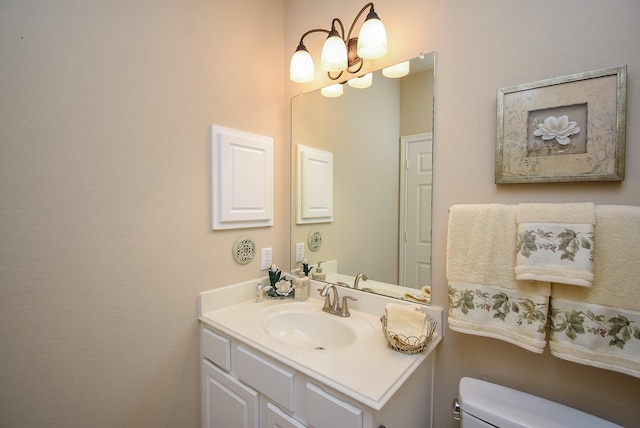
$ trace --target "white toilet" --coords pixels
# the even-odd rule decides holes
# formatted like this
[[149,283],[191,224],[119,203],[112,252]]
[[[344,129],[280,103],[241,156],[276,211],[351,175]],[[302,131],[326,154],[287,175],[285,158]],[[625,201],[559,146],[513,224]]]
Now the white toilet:
[[459,384],[459,399],[454,402],[454,417],[461,421],[461,428],[485,428],[489,427],[510,428],[544,428],[565,427],[596,428],[621,427],[608,421],[561,404],[519,391],[495,384],[468,377],[462,377]]

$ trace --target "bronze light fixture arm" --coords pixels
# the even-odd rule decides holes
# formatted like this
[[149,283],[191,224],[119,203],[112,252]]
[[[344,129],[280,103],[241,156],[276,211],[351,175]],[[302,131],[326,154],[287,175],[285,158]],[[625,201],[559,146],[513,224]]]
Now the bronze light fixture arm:
[[372,18],[377,19],[379,19],[378,15],[375,12],[374,7],[374,3],[370,2],[361,9],[352,23],[346,38],[345,41],[350,40],[356,23],[365,10],[370,7],[370,10],[365,20]]
[[317,32],[329,33],[329,30],[321,29],[313,29],[304,33],[301,37],[299,44],[296,49],[296,53],[298,51],[308,51],[305,45],[304,44],[304,38],[308,35]]
[[[363,7],[356,16],[351,25],[345,38],[345,29],[342,21],[338,18],[333,18],[331,24],[331,29],[329,30],[318,28],[306,31],[302,36],[296,51],[308,51],[304,43],[304,38],[311,34],[319,32],[327,34],[327,38],[336,36],[344,41],[347,52],[347,64],[346,71],[352,74],[358,73],[363,68],[364,60],[357,55],[358,36],[352,37],[357,22],[366,10],[369,9],[369,12],[364,21],[371,19],[379,19],[374,9],[374,5],[371,1]],[[334,76],[328,71],[327,75],[330,80],[337,80],[343,75],[344,69]],[[340,28],[340,33],[336,28],[336,23]]]
[[[379,19],[379,18],[374,9],[374,4],[371,2],[365,5],[357,14],[350,27],[346,37],[344,35],[344,28],[342,22],[336,17],[332,22],[332,30],[336,21],[340,24],[342,32],[342,38],[344,41],[347,49],[348,59],[347,71],[352,74],[356,74],[362,69],[364,62],[357,54],[357,49],[358,37],[351,37],[355,28],[355,26],[359,19],[366,10],[370,8],[369,12],[365,20],[372,18]],[[337,73],[339,74],[333,77],[329,71],[327,74],[330,80],[337,80],[342,76],[343,72]],[[353,69],[356,65],[358,68]]]
[[301,45],[306,51],[306,47],[304,45],[304,38],[308,35],[317,32],[329,33],[329,30],[323,29],[311,29],[313,30],[306,31],[301,37],[298,48],[299,49]]

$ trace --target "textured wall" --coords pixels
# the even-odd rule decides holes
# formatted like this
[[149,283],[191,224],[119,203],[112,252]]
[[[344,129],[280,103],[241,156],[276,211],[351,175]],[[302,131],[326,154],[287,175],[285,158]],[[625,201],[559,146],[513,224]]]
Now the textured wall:
[[282,257],[283,235],[288,229],[288,213],[283,212],[282,169],[276,167],[276,219],[274,227],[212,233],[210,226],[210,153],[208,125],[214,123],[274,137],[277,166],[284,155],[284,3],[280,1],[239,0],[233,2],[213,0],[106,2],[7,0],[0,3],[0,389],[0,426],[137,427],[154,426],[199,427],[199,347],[196,300],[199,291],[259,276],[259,260],[241,268],[231,258],[232,243],[246,233],[262,247],[273,246],[275,261]]

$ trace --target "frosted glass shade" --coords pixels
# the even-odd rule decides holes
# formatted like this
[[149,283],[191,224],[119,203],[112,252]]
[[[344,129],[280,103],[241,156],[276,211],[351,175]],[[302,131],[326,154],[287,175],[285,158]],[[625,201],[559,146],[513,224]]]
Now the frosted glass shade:
[[405,76],[409,73],[410,69],[410,65],[409,61],[407,61],[391,66],[387,67],[382,70],[382,74],[386,77],[391,78],[400,78]]
[[341,96],[343,93],[343,85],[338,83],[323,88],[321,89],[321,93],[323,96],[332,98]]
[[379,19],[372,18],[366,20],[363,25],[358,36],[357,55],[362,58],[367,59],[374,59],[379,58],[385,55],[387,51],[387,37],[385,28],[383,24]]
[[349,80],[347,82],[350,86],[355,88],[362,89],[370,87],[372,84],[372,73],[368,73],[360,77],[356,77]]
[[290,80],[299,83],[305,83],[313,81],[315,77],[314,64],[311,56],[306,49],[298,49],[292,57],[290,65]]
[[345,70],[347,67],[347,51],[345,43],[339,36],[331,36],[326,39],[323,48],[321,58],[322,69],[328,72],[339,72]]

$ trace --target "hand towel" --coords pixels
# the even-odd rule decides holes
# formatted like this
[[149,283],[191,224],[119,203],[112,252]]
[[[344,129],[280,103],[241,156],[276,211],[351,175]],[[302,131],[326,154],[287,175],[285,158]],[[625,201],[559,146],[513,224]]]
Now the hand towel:
[[428,326],[426,320],[426,316],[422,311],[418,305],[400,305],[388,304],[385,309],[387,320],[387,330],[395,334],[404,336],[405,338],[426,336]]
[[402,300],[411,301],[425,304],[429,304],[430,302],[430,298],[425,296],[421,294],[416,294],[406,293],[402,296]]
[[428,304],[431,300],[431,287],[427,285],[422,287],[420,292],[415,294],[409,293],[405,293],[403,297],[404,300],[415,301],[421,303]]
[[517,224],[516,219],[517,205],[489,204],[460,204],[451,206],[449,213],[446,268],[449,285],[449,307],[448,326],[455,331],[500,339],[537,353],[542,353],[545,345],[546,328],[550,283],[535,281],[517,281],[514,273]]
[[580,286],[590,287],[593,279],[593,263],[595,208],[593,203],[538,204],[533,202],[518,205],[517,218],[517,252],[515,270],[517,280],[536,280],[570,284]]
[[421,306],[416,304],[404,304],[390,303],[385,304],[385,315],[389,316],[389,315],[399,311],[401,313],[406,310],[417,311],[422,311]]
[[640,377],[640,264],[638,260],[638,250],[640,246],[640,206],[597,205],[595,210],[596,216],[596,246],[594,250],[594,279],[592,287],[574,287],[563,284],[552,284],[551,309],[550,323],[551,327],[550,347],[553,355],[563,359]]

